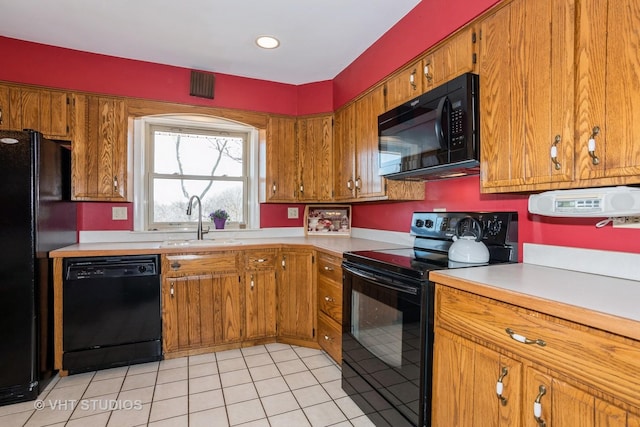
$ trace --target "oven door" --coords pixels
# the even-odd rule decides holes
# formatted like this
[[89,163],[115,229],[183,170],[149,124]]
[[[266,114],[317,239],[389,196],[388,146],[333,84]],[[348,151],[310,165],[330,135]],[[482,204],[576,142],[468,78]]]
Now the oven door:
[[367,270],[345,260],[343,264],[343,346],[342,387],[377,426],[429,426],[430,410],[430,357],[426,350],[431,347],[432,334],[427,332],[429,284],[413,279],[398,280],[398,276],[385,275],[382,271]]

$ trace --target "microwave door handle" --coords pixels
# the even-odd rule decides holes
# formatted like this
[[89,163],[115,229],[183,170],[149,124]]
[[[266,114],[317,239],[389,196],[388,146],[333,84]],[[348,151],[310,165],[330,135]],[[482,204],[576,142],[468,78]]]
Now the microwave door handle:
[[441,98],[439,102],[436,110],[435,131],[437,140],[439,144],[440,148],[447,148],[445,145],[445,141],[442,123],[443,119],[444,108],[449,98],[445,96],[445,97]]

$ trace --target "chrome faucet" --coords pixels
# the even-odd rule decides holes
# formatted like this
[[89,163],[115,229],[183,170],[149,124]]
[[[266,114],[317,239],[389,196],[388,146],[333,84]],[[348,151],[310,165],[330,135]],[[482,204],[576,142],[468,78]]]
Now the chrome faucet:
[[194,195],[189,200],[188,206],[186,212],[189,217],[192,213],[192,205],[194,200],[197,200],[198,204],[198,215],[197,236],[197,240],[203,240],[203,236],[202,213],[201,199],[198,196]]

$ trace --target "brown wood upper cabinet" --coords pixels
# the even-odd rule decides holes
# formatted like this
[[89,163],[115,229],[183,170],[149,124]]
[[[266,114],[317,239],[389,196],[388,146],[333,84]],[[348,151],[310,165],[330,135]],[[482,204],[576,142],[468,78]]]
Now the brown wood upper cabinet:
[[264,146],[261,150],[264,154],[264,174],[265,183],[261,199],[267,202],[291,202],[296,201],[296,189],[297,185],[296,174],[296,121],[296,117],[287,117],[271,116],[268,121]]
[[564,188],[640,183],[640,150],[634,149],[635,136],[640,132],[640,85],[628,83],[640,80],[640,70],[637,66],[637,45],[640,39],[635,29],[640,25],[640,4],[630,4],[620,7],[611,1],[595,0],[554,0],[541,4],[532,0],[514,0],[481,20],[479,72],[480,76],[481,156],[481,191],[488,192],[531,191]]
[[379,86],[363,97],[339,110],[335,115],[334,138],[334,199],[340,201],[393,200],[424,200],[424,184],[420,182],[386,180],[379,175],[379,161],[377,117],[385,111],[384,103],[384,86]]
[[72,152],[72,190],[75,200],[120,201],[127,201],[131,196],[131,183],[128,175],[130,155],[130,149],[127,138],[128,120],[126,114],[126,101],[122,98],[87,95],[77,95],[75,105],[77,114],[85,119],[79,120]]
[[297,199],[304,202],[323,201],[332,201],[333,181],[331,172],[332,168],[333,114],[320,116],[298,117],[296,124],[296,135],[298,179]]
[[332,162],[333,114],[295,117],[281,117],[273,116],[269,118],[266,135],[265,147],[262,151],[266,157],[260,161],[264,164],[264,179],[265,183],[261,192],[261,199],[267,202],[299,202],[332,201],[332,177],[330,173]]
[[468,25],[436,47],[430,50],[421,58],[404,67],[385,81],[386,90],[385,103],[387,110],[397,106],[416,97],[429,90],[463,73],[475,71],[476,61],[476,34],[473,26]]
[[7,130],[13,130],[32,129],[40,132],[47,138],[72,141],[72,96],[69,92],[37,88],[0,85],[0,129]]

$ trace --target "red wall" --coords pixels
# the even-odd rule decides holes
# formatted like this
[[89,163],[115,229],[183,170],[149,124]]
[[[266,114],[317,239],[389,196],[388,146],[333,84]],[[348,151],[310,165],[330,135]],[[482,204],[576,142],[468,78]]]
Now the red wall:
[[[215,100],[196,98],[188,96],[189,69],[86,53],[0,37],[0,50],[5,58],[12,58],[11,63],[0,66],[0,80],[28,83],[77,90],[201,105],[296,115],[311,114],[332,111],[364,91],[468,21],[495,4],[498,0],[443,0],[438,2],[422,1],[396,25],[332,80],[295,86],[216,73]],[[353,208],[352,227],[371,228],[406,232],[413,211],[443,208],[450,210],[514,210],[520,213],[519,241],[640,253],[637,230],[612,229],[611,225],[599,230],[594,227],[595,220],[550,219],[527,214],[525,195],[480,195],[478,176],[425,183],[425,200],[420,202],[356,204]],[[81,203],[79,207],[79,230],[132,230],[132,211],[131,204]],[[286,206],[298,206],[302,215],[303,205],[284,205],[262,204],[261,209],[261,227],[300,227],[303,219],[291,220],[286,218]],[[111,221],[111,206],[128,206],[128,221]]]

